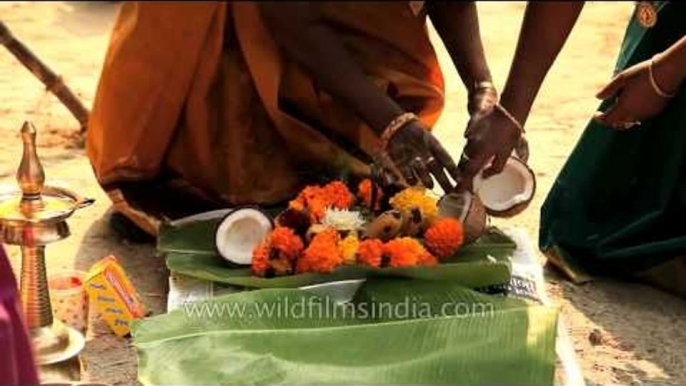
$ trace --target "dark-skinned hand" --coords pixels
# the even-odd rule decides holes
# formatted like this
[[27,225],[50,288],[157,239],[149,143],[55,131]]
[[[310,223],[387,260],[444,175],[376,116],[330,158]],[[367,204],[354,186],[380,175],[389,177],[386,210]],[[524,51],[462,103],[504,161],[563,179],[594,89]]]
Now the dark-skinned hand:
[[[497,90],[492,87],[484,87],[470,93],[468,99],[468,105],[467,107],[471,120],[477,120],[489,114],[493,111],[494,106],[498,103],[499,97]],[[469,129],[469,125],[466,127]]]
[[484,173],[486,178],[501,172],[513,150],[518,147],[528,148],[525,141],[521,142],[521,131],[499,109],[493,109],[490,113],[479,118],[473,117],[469,123],[465,135],[467,141],[459,166],[460,177],[456,190],[461,191],[466,190],[473,191],[473,178],[482,170],[488,166]]
[[387,183],[414,185],[420,183],[430,190],[434,185],[432,175],[437,180],[445,192],[453,191],[454,186],[448,176],[449,174],[456,182],[459,177],[459,172],[457,166],[452,158],[426,126],[419,121],[415,120],[400,128],[390,139],[385,150],[389,160],[386,164]]
[[[650,82],[649,67],[651,61],[647,60],[626,69],[614,77],[595,97],[602,99],[614,98],[614,103],[604,112],[596,112],[593,119],[598,122],[619,129],[628,128],[629,124],[646,120],[656,116],[661,113],[670,99],[659,96],[653,88]],[[658,84],[666,90],[674,90],[678,85],[664,84]],[[656,78],[658,68],[654,68]]]

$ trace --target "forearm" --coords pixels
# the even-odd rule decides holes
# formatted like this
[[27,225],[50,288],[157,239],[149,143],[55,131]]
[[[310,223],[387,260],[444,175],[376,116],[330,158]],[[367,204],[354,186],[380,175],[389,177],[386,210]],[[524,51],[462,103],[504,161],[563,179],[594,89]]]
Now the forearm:
[[284,52],[307,71],[321,87],[355,111],[375,132],[380,134],[389,122],[403,112],[402,108],[369,80],[362,69],[347,50],[335,32],[322,21],[316,3],[295,2],[293,3],[260,3],[260,7],[268,29],[270,29],[277,43]]
[[529,2],[527,6],[516,51],[506,84],[501,97],[501,104],[513,114],[523,125],[526,121],[535,98],[545,77],[567,39],[583,7],[584,2]]
[[428,1],[427,6],[428,14],[435,28],[442,40],[465,86],[471,90],[477,82],[491,81],[491,74],[485,56],[480,33],[477,8],[475,2],[433,1]]
[[686,35],[669,48],[655,57],[655,73],[656,81],[661,85],[665,85],[669,93],[675,92],[683,83],[686,79]]

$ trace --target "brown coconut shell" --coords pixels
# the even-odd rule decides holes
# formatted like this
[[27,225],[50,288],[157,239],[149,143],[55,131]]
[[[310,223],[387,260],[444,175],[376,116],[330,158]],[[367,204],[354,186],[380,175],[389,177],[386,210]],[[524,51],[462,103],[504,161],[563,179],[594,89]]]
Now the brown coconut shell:
[[488,216],[485,208],[478,196],[466,191],[461,193],[451,193],[442,197],[438,203],[439,215],[443,217],[450,217],[459,219],[462,223],[464,231],[464,242],[469,243],[473,242],[483,235],[486,231],[488,223]]

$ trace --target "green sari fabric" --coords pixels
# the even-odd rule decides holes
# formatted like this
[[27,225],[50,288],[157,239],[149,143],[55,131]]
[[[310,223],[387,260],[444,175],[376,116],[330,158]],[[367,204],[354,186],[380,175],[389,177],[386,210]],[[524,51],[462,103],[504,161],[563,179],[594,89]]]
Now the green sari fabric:
[[[686,91],[682,88],[661,115],[631,130],[617,131],[591,121],[559,175],[542,208],[540,232],[540,247],[551,261],[577,281],[583,281],[585,274],[621,277],[636,277],[655,268],[671,264],[682,264],[686,249],[686,232],[683,223],[686,212]],[[658,5],[658,22],[654,27],[645,29],[633,17],[628,27],[616,67],[616,72],[650,58],[666,49],[686,34],[686,4],[682,2],[663,2]],[[601,111],[609,107],[611,102],[605,100],[600,107]]]

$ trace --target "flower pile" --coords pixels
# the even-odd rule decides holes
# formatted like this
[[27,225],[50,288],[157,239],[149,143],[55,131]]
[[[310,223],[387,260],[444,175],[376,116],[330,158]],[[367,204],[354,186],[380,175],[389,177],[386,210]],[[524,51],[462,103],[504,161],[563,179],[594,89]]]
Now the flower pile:
[[383,193],[379,190],[372,204],[372,182],[368,179],[358,183],[355,193],[342,181],[334,181],[328,184],[307,186],[300,193],[276,219],[277,226],[253,252],[252,271],[254,276],[267,277],[309,273],[330,273],[344,265],[361,265],[375,268],[437,265],[440,261],[455,255],[464,242],[463,227],[458,219],[439,217],[436,200],[422,188],[408,188],[385,200],[385,209]]

